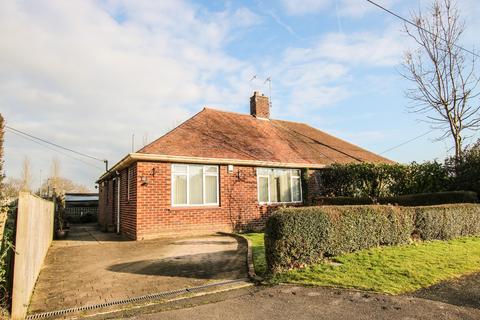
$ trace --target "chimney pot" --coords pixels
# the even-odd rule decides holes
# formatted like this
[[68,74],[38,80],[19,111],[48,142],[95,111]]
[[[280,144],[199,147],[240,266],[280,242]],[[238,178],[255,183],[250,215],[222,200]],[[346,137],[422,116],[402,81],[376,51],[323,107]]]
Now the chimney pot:
[[254,91],[253,95],[250,99],[250,114],[256,118],[269,119],[270,115],[270,105],[269,98],[262,94],[258,91]]

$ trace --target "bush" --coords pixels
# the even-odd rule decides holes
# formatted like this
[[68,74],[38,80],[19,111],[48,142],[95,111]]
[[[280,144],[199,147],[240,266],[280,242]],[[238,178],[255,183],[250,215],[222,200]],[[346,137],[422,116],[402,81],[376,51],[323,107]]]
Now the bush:
[[414,208],[415,212],[415,232],[424,240],[435,240],[433,239],[446,240],[462,236],[469,236],[480,235],[480,206],[472,204],[465,204],[463,205],[452,205],[425,207],[418,207]]
[[480,196],[480,139],[470,148],[465,150],[459,162],[455,161],[454,157],[446,160],[446,166],[454,177],[451,188],[457,190],[471,190],[477,192]]
[[316,197],[318,198],[314,199],[312,205],[320,206],[323,205],[336,206],[336,205],[340,206],[347,205],[370,205],[374,204],[374,202],[372,198],[366,197]]
[[448,171],[442,164],[435,162],[427,162],[420,164],[414,162],[409,165],[391,164],[354,163],[348,164],[334,164],[327,168],[315,172],[316,177],[321,183],[321,193],[326,196],[363,197],[367,197],[374,198],[419,193],[427,193],[444,191],[448,190],[451,183],[451,178]]
[[386,197],[377,199],[379,204],[393,204],[403,206],[425,206],[446,204],[465,203],[478,203],[478,197],[476,193],[472,191],[451,191],[447,192],[428,193],[407,195],[392,197]]
[[461,203],[478,203],[478,197],[476,193],[472,191],[451,191],[447,192],[428,193],[386,197],[381,197],[374,199],[366,197],[319,197],[313,200],[313,205],[369,205],[377,203],[378,204],[388,204],[404,206],[422,206],[446,204]]
[[355,206],[332,206],[293,208],[281,208],[267,220],[265,235],[265,249],[268,268],[272,273],[317,262],[322,258],[382,245],[396,245],[409,242],[413,233],[424,240],[438,239],[443,240],[450,239],[461,236],[480,235],[480,205],[470,204],[434,206],[426,207],[402,207],[377,205]]
[[331,256],[380,245],[394,245],[408,242],[413,229],[413,210],[403,210],[398,207],[390,206],[331,206],[324,207],[286,208],[279,210],[267,220],[265,236],[266,258],[269,269],[274,272],[316,262],[326,256]]

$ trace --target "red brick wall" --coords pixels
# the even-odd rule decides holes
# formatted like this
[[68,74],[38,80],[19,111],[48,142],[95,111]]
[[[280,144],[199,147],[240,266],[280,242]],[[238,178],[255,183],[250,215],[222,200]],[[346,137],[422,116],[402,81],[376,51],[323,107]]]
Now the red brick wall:
[[[137,227],[136,211],[137,205],[137,175],[136,173],[138,165],[134,164],[120,172],[120,232],[126,235],[130,238],[135,239],[137,232],[136,226]],[[130,177],[128,176],[130,169]]]
[[[258,205],[256,167],[234,166],[234,173],[228,173],[226,165],[219,165],[219,206],[171,207],[171,163],[139,162],[132,166],[134,173],[134,178],[131,182],[131,198],[127,202],[127,168],[120,173],[121,184],[120,229],[122,233],[133,239],[144,239],[183,233],[203,233],[221,231],[254,230],[262,229],[269,214],[278,206]],[[109,210],[114,210],[115,206],[112,202],[115,197],[109,196],[109,202],[100,211],[105,210],[105,213],[99,213],[99,216],[111,217],[115,220],[115,214],[109,214]],[[106,195],[101,189],[100,194],[100,208]],[[141,182],[141,177],[146,177],[148,181],[147,185]]]
[[98,222],[102,230],[107,230],[107,226],[112,224],[113,220],[113,182],[111,179],[100,184],[99,189],[99,207]]

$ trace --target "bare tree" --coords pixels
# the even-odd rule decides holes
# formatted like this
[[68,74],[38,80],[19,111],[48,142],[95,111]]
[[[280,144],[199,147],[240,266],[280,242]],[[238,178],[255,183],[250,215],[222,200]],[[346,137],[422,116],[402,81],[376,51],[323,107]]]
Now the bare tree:
[[60,166],[60,162],[58,158],[54,157],[52,160],[52,163],[50,177],[50,185],[54,190],[59,191],[59,186],[60,172],[61,168]]
[[459,45],[461,37],[465,29],[465,24],[460,18],[459,11],[452,0],[435,0],[425,15],[421,11],[413,13],[413,17],[416,27],[405,26],[405,31],[419,46],[418,50],[406,52],[405,56],[403,76],[414,84],[413,88],[406,90],[406,96],[414,102],[412,107],[414,112],[425,113],[427,121],[431,123],[433,128],[442,130],[443,134],[438,140],[449,138],[453,139],[455,150],[455,160],[460,159],[462,154],[462,146],[465,130],[474,130],[480,128],[479,106],[476,97],[480,93],[476,90],[479,80],[475,75],[475,55],[464,51]]
[[85,193],[90,191],[86,186],[76,183],[68,179],[61,176],[61,165],[59,160],[55,156],[52,160],[51,170],[49,178],[44,182],[42,184],[39,190],[40,194],[49,195],[53,192],[60,194],[67,192],[76,192]]
[[25,157],[24,160],[22,167],[21,178],[21,191],[25,191],[29,192],[33,189],[31,189],[32,185],[33,177],[31,169],[31,165],[30,161],[28,157]]

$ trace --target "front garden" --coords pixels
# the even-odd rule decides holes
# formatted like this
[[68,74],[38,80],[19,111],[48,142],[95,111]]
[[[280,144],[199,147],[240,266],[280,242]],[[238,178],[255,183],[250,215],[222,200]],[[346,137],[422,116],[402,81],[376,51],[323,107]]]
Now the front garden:
[[244,235],[252,241],[255,270],[257,274],[265,276],[269,283],[283,283],[351,288],[394,294],[409,292],[432,285],[441,281],[480,271],[480,237],[465,237],[447,241],[431,241],[398,246],[373,248],[341,255],[303,268],[295,269],[272,275],[266,275],[266,263],[264,249],[263,233],[253,233]]
[[267,223],[266,233],[253,233],[244,235],[253,243],[254,262],[256,273],[263,276],[271,283],[285,283],[330,286],[359,289],[394,294],[409,292],[435,284],[441,281],[480,271],[480,206],[475,204],[455,204],[451,205],[419,207],[407,207],[372,205],[360,206],[330,206],[281,209],[271,217]]

